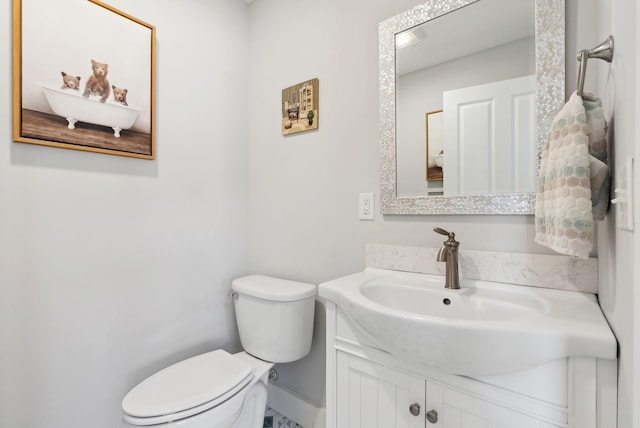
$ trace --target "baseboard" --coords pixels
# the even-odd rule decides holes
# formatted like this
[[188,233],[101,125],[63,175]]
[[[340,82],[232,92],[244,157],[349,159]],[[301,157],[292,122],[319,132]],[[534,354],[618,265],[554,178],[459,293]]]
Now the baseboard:
[[277,386],[269,382],[268,388],[267,405],[300,424],[304,428],[326,428],[326,413],[324,408],[319,408],[292,392]]

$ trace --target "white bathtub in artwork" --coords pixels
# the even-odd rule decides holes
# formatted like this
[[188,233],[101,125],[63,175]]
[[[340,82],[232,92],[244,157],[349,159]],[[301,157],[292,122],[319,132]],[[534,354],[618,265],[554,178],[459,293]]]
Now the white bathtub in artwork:
[[98,125],[110,127],[114,130],[114,137],[120,137],[120,132],[132,127],[143,108],[135,106],[125,106],[112,100],[101,103],[97,97],[83,97],[81,91],[70,89],[61,89],[60,85],[46,82],[36,82],[41,87],[50,106],[54,113],[65,118],[68,122],[68,129],[74,129],[77,121]]

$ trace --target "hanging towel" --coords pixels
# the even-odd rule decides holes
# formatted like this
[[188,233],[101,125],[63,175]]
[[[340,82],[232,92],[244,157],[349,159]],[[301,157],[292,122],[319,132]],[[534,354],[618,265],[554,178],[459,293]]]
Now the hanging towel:
[[610,180],[610,173],[607,163],[607,151],[606,132],[607,126],[602,107],[602,102],[599,98],[591,97],[591,100],[583,99],[583,104],[587,120],[587,124],[589,129],[589,151],[592,157],[590,164],[590,169],[592,212],[594,220],[604,220],[609,208]]
[[598,98],[591,96],[591,100],[583,99],[583,105],[585,109],[585,113],[589,130],[589,150],[590,154],[607,165],[606,129],[607,125],[604,116],[602,105],[602,101]]
[[608,211],[609,207],[610,181],[610,174],[608,166],[603,162],[592,155],[590,157],[590,170],[591,192],[592,211],[593,219],[597,221],[604,219]]
[[592,213],[590,173],[589,132],[585,110],[582,99],[575,92],[553,120],[549,137],[543,148],[536,192],[535,213],[535,242],[548,247],[560,253],[587,259],[592,248],[593,226],[594,222]]

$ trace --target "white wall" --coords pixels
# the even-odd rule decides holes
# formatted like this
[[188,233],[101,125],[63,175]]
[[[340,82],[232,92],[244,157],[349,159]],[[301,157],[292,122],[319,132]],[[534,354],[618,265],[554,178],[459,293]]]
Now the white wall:
[[635,233],[619,229],[615,215],[617,207],[613,207],[612,213],[598,231],[600,272],[600,303],[619,341],[619,363],[618,424],[619,428],[640,427],[640,409],[638,405],[640,398],[640,341],[637,336],[640,329],[640,292],[638,288],[640,273],[637,262],[640,251],[640,240],[638,232],[638,211],[640,207],[640,178],[638,171],[640,128],[638,124],[638,110],[640,90],[638,83],[638,72],[640,68],[640,57],[637,52],[640,34],[637,30],[638,2],[632,0],[620,1],[606,1],[598,5],[598,26],[592,41],[593,46],[606,38],[611,33],[615,38],[614,62],[610,66],[595,60],[593,65],[600,71],[597,89],[604,96],[606,113],[614,116],[612,146],[610,150],[615,171],[630,157],[635,157]]
[[[157,159],[152,161],[67,150],[11,142],[11,0],[0,0],[4,13],[0,15],[0,84],[3,93],[0,117],[0,428],[111,428],[119,426],[121,397],[135,384],[159,368],[182,358],[219,347],[234,351],[239,349],[231,303],[227,295],[232,277],[248,273],[248,220],[247,123],[246,116],[248,48],[248,6],[237,0],[192,0],[186,6],[169,0],[110,0],[109,4],[157,26]],[[56,7],[72,11],[85,0],[60,0]]]
[[[431,230],[435,226],[453,230],[466,249],[540,253],[551,253],[547,249],[533,243],[533,216],[379,216],[373,221],[359,221],[357,217],[358,192],[378,192],[378,23],[421,2],[417,0],[386,0],[373,3],[365,0],[309,2],[288,0],[260,0],[251,5],[251,73],[249,83],[252,96],[250,136],[250,196],[251,270],[317,283],[360,270],[364,264],[364,243],[371,242],[435,247],[442,243],[442,238]],[[320,104],[319,127],[317,131],[284,137],[280,134],[279,123],[281,89],[316,76],[320,82]],[[318,403],[324,402],[323,349],[318,343],[308,359],[280,368],[281,383]],[[577,74],[575,55],[577,45],[591,45],[596,12],[577,12],[577,0],[568,0],[567,87],[573,87]],[[595,8],[593,0],[578,0],[587,11]]]

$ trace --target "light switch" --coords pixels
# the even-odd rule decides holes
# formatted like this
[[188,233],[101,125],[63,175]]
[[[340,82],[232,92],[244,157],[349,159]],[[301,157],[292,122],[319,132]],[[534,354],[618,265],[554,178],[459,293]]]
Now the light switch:
[[634,231],[634,215],[633,192],[634,163],[632,158],[628,158],[616,171],[616,176],[614,193],[614,197],[610,202],[615,205],[616,215],[616,224],[619,229],[630,231]]

